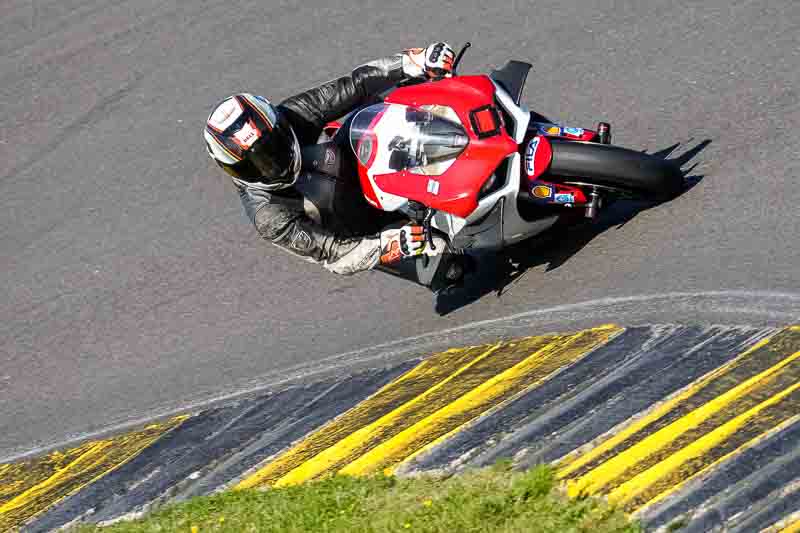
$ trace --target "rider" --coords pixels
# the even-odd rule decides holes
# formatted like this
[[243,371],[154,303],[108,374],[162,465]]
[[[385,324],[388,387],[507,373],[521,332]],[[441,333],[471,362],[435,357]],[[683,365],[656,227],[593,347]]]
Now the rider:
[[436,246],[436,251],[426,247],[426,235],[422,226],[414,225],[385,229],[378,234],[355,237],[340,235],[315,223],[305,212],[302,197],[293,187],[301,171],[301,146],[317,143],[325,125],[378,98],[379,94],[410,78],[440,78],[452,75],[455,52],[447,43],[437,42],[425,48],[410,49],[391,57],[370,62],[355,69],[350,75],[333,80],[289,98],[276,106],[263,97],[242,93],[227,98],[217,105],[207,119],[204,136],[209,154],[231,177],[239,192],[246,214],[264,239],[315,262],[336,273],[349,274],[373,268],[379,264],[392,264],[406,257],[437,254],[444,246]]

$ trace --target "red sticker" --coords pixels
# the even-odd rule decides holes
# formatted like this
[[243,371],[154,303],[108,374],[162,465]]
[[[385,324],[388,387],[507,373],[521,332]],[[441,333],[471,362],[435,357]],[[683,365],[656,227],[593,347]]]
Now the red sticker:
[[250,148],[260,137],[260,132],[253,123],[252,121],[247,121],[241,129],[234,134],[234,138],[238,145],[245,150]]

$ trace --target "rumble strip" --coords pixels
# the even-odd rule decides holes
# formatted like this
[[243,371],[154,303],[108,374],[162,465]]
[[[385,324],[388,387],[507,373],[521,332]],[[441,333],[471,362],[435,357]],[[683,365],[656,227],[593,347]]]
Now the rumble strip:
[[34,458],[0,466],[0,532],[20,527],[41,532],[78,520],[96,522],[112,520],[162,501],[178,500],[219,490],[292,485],[334,474],[362,475],[381,472],[409,475],[427,471],[454,472],[511,457],[520,468],[543,462],[553,463],[570,494],[604,495],[654,530],[680,525],[693,532],[725,527],[732,531],[797,531],[800,512],[800,325],[783,329],[722,326],[706,327],[659,325],[624,328],[608,325],[566,334],[548,334],[444,351],[415,361],[282,390],[157,423],[132,432]]

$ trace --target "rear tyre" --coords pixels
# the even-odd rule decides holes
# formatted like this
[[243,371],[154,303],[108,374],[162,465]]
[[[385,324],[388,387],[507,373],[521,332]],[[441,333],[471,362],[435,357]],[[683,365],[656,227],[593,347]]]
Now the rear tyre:
[[578,181],[622,190],[635,196],[653,200],[666,200],[679,194],[684,189],[684,178],[679,166],[671,161],[617,146],[550,138],[553,154],[549,173],[570,182],[571,177]]

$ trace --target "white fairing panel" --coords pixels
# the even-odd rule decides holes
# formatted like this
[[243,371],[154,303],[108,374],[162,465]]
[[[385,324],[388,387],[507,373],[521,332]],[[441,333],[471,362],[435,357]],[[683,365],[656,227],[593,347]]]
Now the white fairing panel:
[[[467,219],[467,223],[472,223],[487,214],[501,198],[507,198],[507,207],[513,204],[516,213],[516,199],[520,189],[520,168],[521,160],[519,153],[515,153],[510,156],[506,176],[498,176],[499,179],[505,179],[505,186],[479,201],[478,207]],[[510,126],[509,131],[517,144],[521,144],[524,140],[530,118],[530,114],[527,109],[516,105],[513,100],[503,88],[493,82],[495,86],[495,91],[498,102],[511,117],[513,122]]]
[[517,144],[521,144],[524,140],[530,120],[530,112],[526,105],[517,105],[508,93],[501,87],[494,81],[496,97],[501,105],[511,116],[515,123],[512,136]]
[[[502,245],[508,245],[520,241],[537,234],[548,228],[557,220],[555,216],[530,222],[523,220],[518,211],[518,196],[521,189],[521,157],[519,153],[514,153],[509,157],[505,176],[496,176],[500,179],[505,179],[505,185],[498,190],[479,201],[478,207],[466,220],[467,225],[474,223],[490,212],[501,200],[503,201],[502,240]],[[526,106],[518,106],[503,88],[495,83],[497,101],[511,118],[513,124],[507,125],[512,138],[520,145],[524,140],[530,120],[530,113]]]
[[468,144],[469,140],[456,114],[445,106],[432,106],[428,109],[396,104],[375,104],[360,111],[353,120],[350,129],[351,146],[358,159],[366,169],[368,179],[383,209],[387,211],[394,211],[401,208],[408,202],[406,198],[395,195],[379,188],[375,176],[406,171],[408,179],[423,179],[429,193],[438,194],[439,182],[427,176],[439,176],[446,172]]
[[384,211],[396,211],[408,203],[409,199],[386,192],[379,188],[373,176],[394,172],[389,165],[391,153],[389,143],[393,136],[409,136],[412,132],[405,118],[405,106],[397,105],[384,107],[383,115],[378,122],[372,128],[372,132],[377,136],[377,146],[373,147],[377,152],[374,160],[367,170],[367,176]]

